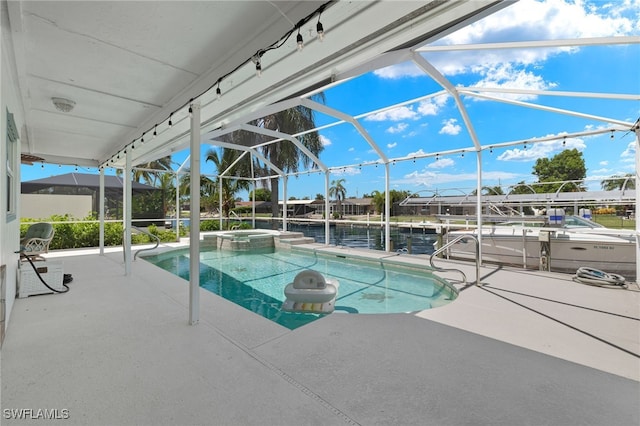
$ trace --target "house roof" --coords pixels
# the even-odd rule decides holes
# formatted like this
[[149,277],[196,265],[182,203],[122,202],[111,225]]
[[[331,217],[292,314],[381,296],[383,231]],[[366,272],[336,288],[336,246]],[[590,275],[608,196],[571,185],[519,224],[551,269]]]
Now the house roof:
[[[23,182],[21,183],[21,193],[32,193],[44,189],[54,187],[67,187],[88,188],[94,190],[98,190],[100,185],[99,179],[99,175],[79,173],[67,173],[46,178]],[[120,176],[105,175],[104,178],[105,191],[115,191],[121,193],[123,186],[123,180]],[[158,190],[155,187],[137,182],[132,182],[132,189],[134,193],[148,192]]]
[[[635,189],[623,191],[619,190],[605,191],[591,191],[569,192],[545,193],[515,194],[493,195],[482,195],[483,202],[490,205],[504,205],[508,206],[521,205],[534,205],[534,206],[551,204],[556,205],[571,206],[589,204],[633,204],[635,201]],[[419,206],[436,205],[439,203],[449,205],[477,205],[477,198],[475,195],[467,194],[469,195],[451,196],[413,197],[406,198],[399,205],[408,206]]]

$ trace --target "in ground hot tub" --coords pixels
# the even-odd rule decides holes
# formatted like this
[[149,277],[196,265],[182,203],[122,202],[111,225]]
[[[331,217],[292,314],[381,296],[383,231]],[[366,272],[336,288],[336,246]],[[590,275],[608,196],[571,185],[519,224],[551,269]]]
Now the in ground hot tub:
[[219,233],[208,238],[215,238],[215,246],[221,250],[242,251],[263,248],[267,248],[274,247],[274,237],[280,234],[278,231],[264,230],[234,230]]

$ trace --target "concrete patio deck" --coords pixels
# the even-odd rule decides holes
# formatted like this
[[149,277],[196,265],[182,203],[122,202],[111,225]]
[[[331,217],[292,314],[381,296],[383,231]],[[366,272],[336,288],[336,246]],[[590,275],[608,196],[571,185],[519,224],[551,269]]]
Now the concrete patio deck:
[[[197,326],[188,326],[188,283],[144,261],[135,261],[131,276],[124,277],[121,251],[102,255],[71,252],[52,253],[74,277],[70,293],[16,299],[2,352],[2,424],[44,424],[43,418],[33,419],[40,409],[55,410],[67,420],[55,420],[57,424],[92,425],[330,425],[334,424],[427,425],[639,425],[640,417],[640,293],[634,284],[627,290],[612,290],[573,283],[569,276],[484,266],[481,273],[482,288],[472,286],[461,290],[458,299],[447,306],[411,314],[366,315],[334,314],[292,331],[248,311],[207,291],[201,290],[201,320]],[[425,264],[426,257],[401,255],[396,260]],[[363,256],[363,251],[308,245],[322,251],[353,252]],[[462,263],[473,281],[473,267]],[[388,253],[369,252],[376,258]],[[30,418],[15,419],[18,412]]]

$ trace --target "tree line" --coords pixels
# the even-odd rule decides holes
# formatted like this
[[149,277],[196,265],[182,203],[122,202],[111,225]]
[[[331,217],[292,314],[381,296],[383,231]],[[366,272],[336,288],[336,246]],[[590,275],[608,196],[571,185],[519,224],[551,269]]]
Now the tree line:
[[[248,176],[264,177],[263,186],[255,190],[255,199],[261,201],[270,201],[273,217],[279,216],[279,176],[275,176],[269,167],[242,151],[226,148],[211,148],[205,153],[206,163],[212,163],[218,176],[214,179],[202,175],[200,185],[202,207],[209,210],[216,208],[227,218],[236,204],[238,192],[250,189],[250,181],[242,178]],[[510,193],[518,194],[586,191],[584,181],[587,171],[583,154],[575,148],[565,150],[550,158],[537,158],[531,173],[538,178],[532,185],[522,181],[510,187]],[[262,155],[286,173],[298,172],[300,168],[315,168],[309,157],[298,147],[287,139],[269,144],[269,137],[244,130],[239,130],[226,135],[223,140],[245,146],[259,146]],[[250,122],[256,126],[289,134],[300,133],[315,126],[312,110],[303,105]],[[161,207],[165,215],[175,203],[175,179],[172,174],[145,170],[135,170],[134,180],[145,182],[160,189],[159,193],[151,195]],[[621,189],[635,189],[634,174],[628,173],[613,176],[601,181],[601,188],[606,191]],[[342,203],[347,196],[346,178],[332,180],[328,196],[336,201],[336,211],[342,217]],[[309,132],[298,137],[303,146],[318,157],[324,147],[317,132]],[[363,198],[371,198],[376,212],[381,213],[385,211],[385,192],[376,190],[368,194],[363,194]],[[171,157],[165,157],[142,166],[146,169],[156,169],[160,171],[172,171]],[[190,194],[190,174],[185,172],[180,179],[178,188],[185,201]],[[413,194],[408,190],[390,190],[390,198],[392,205],[401,201]],[[484,186],[482,193],[486,195],[504,195],[504,190],[499,186]],[[316,194],[315,200],[324,200],[324,194]],[[250,191],[249,200],[253,199],[254,191]],[[222,192],[222,203],[220,206],[220,188]]]

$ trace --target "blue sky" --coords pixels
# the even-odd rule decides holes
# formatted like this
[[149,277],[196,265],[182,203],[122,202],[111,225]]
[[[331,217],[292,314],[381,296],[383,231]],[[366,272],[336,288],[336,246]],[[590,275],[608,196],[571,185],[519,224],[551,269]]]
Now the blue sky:
[[[537,180],[531,172],[537,158],[554,156],[566,148],[577,148],[585,158],[588,179],[593,179],[592,187],[597,188],[602,177],[635,172],[635,138],[633,133],[616,132],[612,137],[608,134],[562,140],[561,135],[604,128],[602,121],[557,114],[464,96],[462,100],[482,146],[556,135],[559,140],[492,150],[482,154],[483,185],[506,185]],[[424,57],[456,86],[504,87],[537,90],[640,94],[640,45],[629,45],[464,52],[424,53]],[[640,35],[640,0],[589,1],[545,0],[522,0],[513,5],[441,40],[436,44],[467,44],[491,42]],[[469,133],[451,95],[431,98],[367,117],[359,121],[386,155],[395,158],[472,147]],[[372,72],[325,91],[327,105],[354,116],[438,92],[442,88],[412,63],[404,63]],[[351,125],[343,124],[320,131],[325,148],[319,158],[329,166],[351,165],[332,173],[331,180],[344,178],[348,196],[361,196],[374,190],[384,191],[384,166],[362,165],[377,160],[378,156]],[[469,152],[398,162],[391,166],[391,188],[400,190],[470,192],[475,186],[476,154]],[[640,117],[640,102],[509,94],[510,99],[577,111],[586,114],[633,122]],[[324,177],[318,173],[289,179],[287,195],[302,198],[324,192]],[[44,165],[22,167],[22,181],[75,171],[75,167]],[[334,119],[318,114],[315,119],[318,124],[332,123]],[[214,173],[212,164],[203,162],[202,173]],[[173,160],[182,162],[187,153],[178,153]],[[81,168],[77,171],[95,173],[95,169]]]

